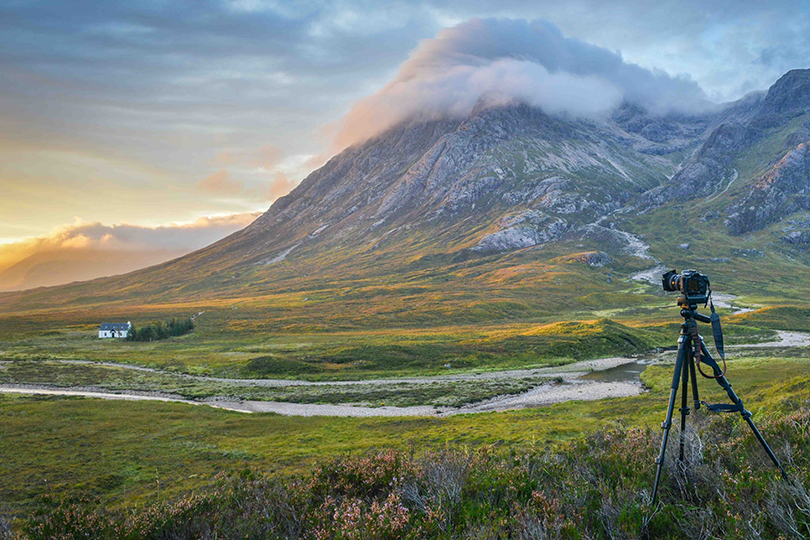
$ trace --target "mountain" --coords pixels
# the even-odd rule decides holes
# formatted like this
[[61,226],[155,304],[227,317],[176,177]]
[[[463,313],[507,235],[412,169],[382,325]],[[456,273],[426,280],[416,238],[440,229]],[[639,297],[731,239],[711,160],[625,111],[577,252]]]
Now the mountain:
[[42,251],[31,255],[9,267],[0,270],[0,291],[9,290],[20,290],[46,286],[51,286],[121,274],[174,259],[186,254],[190,250],[108,250],[77,248]]
[[[467,118],[406,122],[338,154],[244,230],[206,248],[164,264],[116,278],[115,294],[103,279],[36,295],[64,302],[144,298],[179,299],[240,296],[339,280],[400,275],[416,267],[448,272],[451,265],[480,263],[503,269],[514,263],[508,254],[521,253],[554,264],[576,260],[609,261],[625,270],[652,265],[651,258],[671,264],[700,260],[733,283],[732,269],[720,264],[738,259],[748,268],[775,271],[784,260],[796,265],[786,275],[807,264],[804,247],[810,240],[810,182],[810,69],[786,73],[764,94],[756,93],[707,113],[654,115],[631,103],[625,103],[608,118],[588,119],[553,116],[519,102],[493,107],[480,103]],[[35,296],[0,296],[0,304],[23,306]],[[739,253],[773,253],[762,262]],[[689,252],[673,251],[673,247],[692,243]]]
[[[666,181],[677,165],[665,154],[681,151],[695,140],[695,128],[675,129],[653,140],[621,128],[618,124],[554,118],[528,106],[517,104],[511,106],[479,109],[468,118],[457,121],[438,121],[402,126],[337,156],[275,205],[240,235],[239,244],[250,246],[251,262],[270,265],[277,257],[309,252],[314,246],[370,246],[404,229],[432,229],[436,242],[452,242],[479,251],[525,247],[558,238],[566,231],[618,209],[645,191]],[[464,219],[463,230],[456,227]]]

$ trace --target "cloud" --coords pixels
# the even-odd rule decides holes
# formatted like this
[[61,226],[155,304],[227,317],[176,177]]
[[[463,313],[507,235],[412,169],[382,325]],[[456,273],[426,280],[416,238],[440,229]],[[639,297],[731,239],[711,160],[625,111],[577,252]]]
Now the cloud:
[[259,150],[259,159],[254,162],[257,165],[266,169],[271,169],[278,165],[284,154],[282,150],[276,146],[269,144],[262,146]]
[[38,253],[47,252],[63,252],[79,250],[89,250],[143,252],[169,251],[173,253],[188,252],[204,247],[224,237],[245,227],[258,217],[261,213],[248,213],[216,217],[204,217],[187,224],[173,224],[156,227],[146,227],[126,224],[106,225],[96,222],[90,223],[77,220],[74,224],[60,227],[48,235],[0,245],[0,271]]
[[[284,156],[284,152],[277,146],[270,144],[266,144],[257,148],[248,148],[230,149],[219,151],[212,160],[212,164],[217,165],[236,165],[267,169],[272,169],[278,166]],[[219,171],[213,174],[219,174],[223,171]]]
[[296,178],[301,178],[324,163],[328,157],[324,154],[312,155],[293,155],[285,159],[284,152],[275,145],[266,144],[258,147],[223,150],[217,153],[211,163],[227,165],[251,180],[247,186],[241,181],[234,178],[229,171],[223,168],[213,173],[198,183],[197,187],[206,192],[217,195],[238,198],[252,201],[269,202],[287,194],[299,184]]
[[[717,100],[736,99],[749,90],[765,89],[788,69],[806,67],[810,40],[810,11],[805,0],[777,0],[765,2],[707,2],[703,0],[667,0],[660,2],[584,0],[427,0],[416,2],[349,0],[298,3],[258,0],[167,2],[29,0],[2,4],[0,22],[0,129],[14,144],[40,149],[25,160],[6,144],[0,151],[4,190],[0,205],[0,237],[38,234],[79,214],[99,221],[142,219],[144,209],[156,223],[182,218],[200,211],[237,213],[260,207],[258,200],[218,195],[196,189],[200,180],[223,167],[248,190],[265,189],[275,171],[263,172],[227,160],[268,141],[282,148],[288,157],[332,152],[329,143],[312,136],[319,125],[340,119],[354,102],[384,86],[425,38],[438,39],[439,29],[476,17],[546,18],[555,22],[568,36],[605,47],[604,52],[622,50],[623,58],[649,68],[658,66],[673,74],[687,71]],[[468,49],[457,49],[487,64],[506,59],[538,63],[522,51],[499,56]],[[300,178],[306,173],[281,168],[288,178]],[[146,186],[153,186],[161,192],[160,205]],[[551,74],[568,72],[540,63]],[[97,171],[99,156],[110,163]],[[222,151],[220,163],[207,160]]]
[[239,181],[233,179],[225,169],[221,169],[216,172],[203,179],[198,185],[200,189],[211,193],[225,195],[235,195],[240,194],[244,189],[244,185]]
[[283,172],[278,172],[270,184],[266,194],[268,200],[274,200],[288,194],[297,184],[297,182],[290,180]]
[[307,156],[302,165],[302,169],[310,172],[323,166],[329,159],[330,155],[326,153],[322,153],[318,154]]
[[469,114],[480,98],[494,104],[517,100],[539,107],[552,114],[592,117],[607,113],[625,100],[641,105],[654,113],[702,110],[709,105],[701,88],[687,76],[673,77],[661,71],[652,71],[625,61],[620,54],[564,35],[556,25],[544,20],[476,19],[442,30],[433,38],[422,41],[400,68],[392,80],[377,92],[357,102],[340,123],[335,140],[337,148],[364,140],[405,119],[426,119]]

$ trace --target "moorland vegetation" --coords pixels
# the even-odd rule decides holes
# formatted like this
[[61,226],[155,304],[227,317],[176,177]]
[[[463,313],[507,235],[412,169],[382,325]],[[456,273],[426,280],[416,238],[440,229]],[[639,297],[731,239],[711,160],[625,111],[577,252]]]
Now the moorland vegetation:
[[806,538],[810,533],[810,496],[802,484],[810,479],[810,411],[802,409],[762,423],[764,429],[778,440],[792,478],[783,481],[764,459],[754,437],[731,417],[702,419],[687,434],[686,461],[668,458],[660,505],[650,505],[651,461],[659,442],[659,433],[648,428],[602,429],[555,451],[531,445],[507,449],[491,447],[433,450],[415,453],[390,449],[328,460],[306,475],[271,477],[254,468],[217,476],[209,487],[134,509],[110,511],[92,500],[46,498],[23,526],[23,537],[35,540],[121,539],[134,540],[157,538],[189,539],[210,538],[417,539],[421,538],[632,539],[641,538],[674,539],[716,538],[743,540],[755,538]]

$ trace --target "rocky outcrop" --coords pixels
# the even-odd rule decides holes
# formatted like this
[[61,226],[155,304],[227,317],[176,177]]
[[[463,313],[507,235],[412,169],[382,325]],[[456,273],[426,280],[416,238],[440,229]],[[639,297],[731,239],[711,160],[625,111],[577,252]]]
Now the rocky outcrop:
[[692,144],[701,136],[708,126],[710,116],[687,115],[671,113],[663,116],[651,115],[640,106],[624,102],[612,115],[612,119],[628,133],[640,135],[639,139],[633,141],[635,148],[639,151],[650,154],[662,155],[683,150]]
[[799,69],[789,71],[774,83],[763,100],[759,114],[754,123],[759,127],[772,127],[784,124],[791,118],[810,112],[810,69]]
[[732,249],[732,255],[752,259],[763,258],[767,255],[764,252],[758,249],[734,248],[736,249]]
[[665,185],[645,193],[640,199],[641,205],[656,206],[672,201],[686,201],[710,195],[718,191],[734,177],[735,171],[731,166],[732,161],[740,152],[754,144],[760,137],[759,131],[743,124],[722,124],[713,130],[694,158],[690,161]]
[[810,230],[806,230],[800,231],[792,231],[785,235],[779,238],[781,241],[787,244],[792,245],[801,245],[803,246],[810,245]]
[[787,221],[787,225],[782,228],[782,235],[780,239],[782,243],[793,246],[810,246],[810,218],[804,218],[802,219],[792,219]]
[[727,217],[724,223],[732,234],[743,234],[747,232],[759,230],[797,211],[810,209],[810,150],[807,142],[799,145],[789,152],[754,185],[742,195],[739,201],[727,207]]
[[538,211],[531,210],[514,215],[503,217],[498,224],[499,230],[482,238],[471,250],[480,252],[513,250],[535,246],[559,239],[569,228],[569,224],[563,219],[551,217]]
[[[738,178],[738,172],[734,167],[734,161],[744,156],[777,127],[785,126],[792,118],[810,112],[810,70],[794,70],[781,77],[765,94],[753,93],[719,111],[709,123],[709,135],[698,151],[688,159],[670,181],[645,193],[639,200],[640,205],[647,208],[659,206],[674,201],[686,201],[710,196],[726,189]],[[746,194],[744,200],[728,209],[733,215],[726,221],[731,230],[738,234],[763,227],[802,206],[802,202],[793,197],[798,191],[771,190],[760,187]],[[788,136],[785,142],[785,151],[810,139],[810,120]],[[758,206],[752,210],[745,210],[745,204]],[[787,205],[782,211],[776,207],[783,204]]]
[[593,267],[603,267],[614,262],[614,261],[606,252],[601,251],[585,253],[577,255],[575,259],[577,262],[581,262]]

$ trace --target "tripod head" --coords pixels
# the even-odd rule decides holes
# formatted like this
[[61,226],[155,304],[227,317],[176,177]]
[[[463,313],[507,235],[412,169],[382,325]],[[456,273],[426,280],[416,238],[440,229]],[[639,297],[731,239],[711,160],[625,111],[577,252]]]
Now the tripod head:
[[712,322],[711,317],[702,314],[697,312],[697,307],[691,305],[689,309],[681,309],[681,316],[686,320],[694,319],[695,321],[711,324]]

